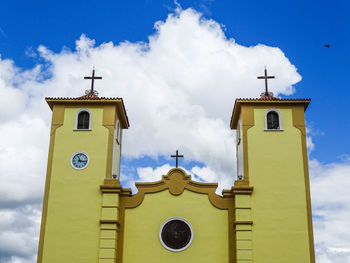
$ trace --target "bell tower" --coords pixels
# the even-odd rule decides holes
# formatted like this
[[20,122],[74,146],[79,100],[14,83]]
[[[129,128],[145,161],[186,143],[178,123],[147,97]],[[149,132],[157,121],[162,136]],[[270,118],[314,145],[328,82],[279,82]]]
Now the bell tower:
[[[238,192],[235,197],[236,207],[236,218],[245,213],[245,222],[251,226],[246,226],[244,234],[246,239],[242,238],[241,226],[236,226],[237,254],[237,260],[244,260],[244,262],[267,262],[271,263],[315,262],[311,208],[306,139],[304,112],[310,103],[310,99],[281,99],[274,97],[267,89],[267,74],[265,68],[265,76],[260,77],[266,80],[266,91],[257,99],[236,99],[230,125],[237,133],[236,149],[237,153],[237,179],[234,187]],[[239,240],[249,241],[249,245],[240,250]],[[253,189],[248,193],[240,194],[238,189]]]
[[111,98],[99,97],[93,86],[94,80],[102,77],[95,77],[93,69],[92,77],[85,77],[92,80],[91,90],[87,90],[86,95],[75,98],[45,98],[52,112],[52,117],[49,152],[47,170],[40,236],[38,255],[38,262],[54,263],[59,262],[98,262],[100,241],[100,224],[102,197],[99,186],[106,180],[113,181],[115,185],[119,184],[121,148],[122,144],[122,130],[128,128],[129,124],[122,98]]

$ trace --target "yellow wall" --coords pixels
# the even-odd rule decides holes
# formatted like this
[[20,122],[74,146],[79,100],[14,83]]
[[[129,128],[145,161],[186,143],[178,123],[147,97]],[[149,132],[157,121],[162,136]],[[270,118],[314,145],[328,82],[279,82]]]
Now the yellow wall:
[[[103,182],[106,175],[106,167],[108,139],[108,129],[102,126],[103,116],[103,108],[96,108],[88,107],[92,114],[92,131],[73,131],[75,118],[75,112],[80,108],[66,108],[64,112],[64,124],[56,130],[53,152],[53,157],[46,222],[43,249],[43,263],[55,263],[70,262],[79,263],[98,262],[98,256],[100,224],[99,222],[101,210],[102,198],[99,187]],[[90,162],[87,168],[80,170],[73,169],[70,164],[70,159],[73,153],[79,151],[87,152],[90,158]]]
[[300,130],[293,126],[292,108],[276,107],[281,112],[283,131],[265,131],[265,112],[268,108],[254,108],[254,126],[248,129],[248,150],[249,184],[255,188],[252,195],[253,245],[253,262],[258,263],[297,263],[303,263],[310,262],[306,196],[303,158],[301,134]]
[[[209,201],[207,194],[199,194],[186,190],[179,196],[174,196],[166,190],[158,193],[146,194],[144,200],[141,205],[135,208],[125,210],[125,224],[124,237],[123,262],[128,263],[150,262],[155,263],[202,262],[200,263],[229,262],[228,243],[228,211],[215,208]],[[162,246],[159,240],[159,230],[163,222],[167,219],[173,217],[180,217],[185,219],[191,224],[194,234],[193,242],[186,250],[179,252],[173,252],[166,249]]]

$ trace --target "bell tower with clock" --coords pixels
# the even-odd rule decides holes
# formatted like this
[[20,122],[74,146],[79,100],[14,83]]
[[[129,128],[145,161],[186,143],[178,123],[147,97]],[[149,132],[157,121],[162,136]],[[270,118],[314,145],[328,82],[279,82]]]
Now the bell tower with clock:
[[90,262],[92,258],[98,258],[98,252],[100,228],[99,221],[102,199],[100,192],[96,186],[103,184],[104,180],[109,180],[119,185],[122,130],[129,128],[129,123],[122,98],[111,98],[99,97],[94,88],[94,80],[103,78],[96,77],[93,69],[92,76],[84,78],[92,80],[91,89],[86,91],[86,95],[76,98],[45,98],[52,111],[52,120],[48,161],[39,246],[38,257],[38,262],[79,262],[83,261]]

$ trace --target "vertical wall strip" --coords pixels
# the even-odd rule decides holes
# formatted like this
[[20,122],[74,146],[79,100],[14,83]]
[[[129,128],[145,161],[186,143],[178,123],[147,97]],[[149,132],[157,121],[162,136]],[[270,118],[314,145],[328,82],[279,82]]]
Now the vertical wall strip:
[[119,226],[119,194],[121,190],[121,186],[119,180],[105,179],[105,184],[100,187],[103,196],[103,200],[101,209],[100,226],[100,234],[99,257],[99,263],[115,263],[117,256],[117,249]]
[[236,245],[236,263],[249,263],[253,262],[252,239],[252,227],[253,223],[251,209],[252,211],[251,202],[251,198],[252,188],[248,188],[244,189],[234,188],[233,191],[235,195],[235,220],[234,225]]

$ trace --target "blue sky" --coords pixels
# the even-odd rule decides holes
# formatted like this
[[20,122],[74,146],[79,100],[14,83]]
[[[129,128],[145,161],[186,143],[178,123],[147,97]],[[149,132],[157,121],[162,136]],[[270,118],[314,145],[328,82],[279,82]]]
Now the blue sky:
[[[80,96],[90,85],[83,79],[95,65],[97,75],[102,75],[104,80],[96,82],[96,88],[102,96],[116,96],[124,98],[131,126],[123,135],[122,183],[126,186],[133,186],[134,180],[156,180],[175,164],[168,156],[178,150],[186,156],[179,163],[199,181],[218,181],[221,187],[231,187],[235,171],[235,156],[234,133],[228,129],[235,97],[258,97],[264,88],[263,81],[256,80],[256,76],[261,75],[265,66],[276,79],[269,81],[269,87],[279,96],[285,98],[312,98],[311,103],[306,113],[312,200],[317,258],[319,263],[344,263],[350,260],[350,225],[347,220],[350,216],[350,198],[348,191],[350,184],[350,144],[347,137],[350,126],[348,101],[349,91],[350,56],[348,51],[350,19],[350,3],[346,1],[232,1],[225,0],[171,1],[142,0],[138,1],[13,1],[2,2],[0,23],[0,177],[0,240],[0,263],[35,262],[47,156],[51,112],[44,101],[44,96]],[[15,162],[22,157],[23,165],[18,167]],[[26,218],[24,226],[18,218]],[[18,174],[27,174],[19,179]]]

